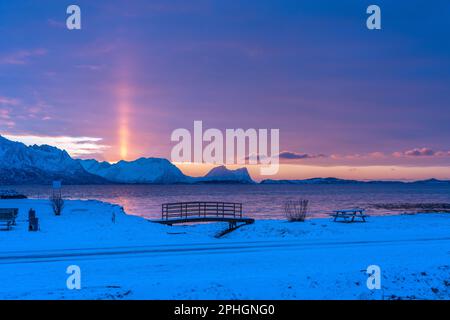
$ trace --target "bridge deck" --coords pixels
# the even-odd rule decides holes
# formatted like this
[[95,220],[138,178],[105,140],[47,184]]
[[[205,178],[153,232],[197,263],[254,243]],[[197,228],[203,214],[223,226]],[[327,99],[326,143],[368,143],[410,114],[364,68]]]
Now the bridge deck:
[[238,223],[246,224],[250,224],[254,222],[254,219],[243,216],[241,203],[217,202],[212,202],[191,202],[169,203],[162,204],[161,220],[153,220],[153,222],[168,225],[187,223],[212,222],[228,222],[230,228],[236,228]]

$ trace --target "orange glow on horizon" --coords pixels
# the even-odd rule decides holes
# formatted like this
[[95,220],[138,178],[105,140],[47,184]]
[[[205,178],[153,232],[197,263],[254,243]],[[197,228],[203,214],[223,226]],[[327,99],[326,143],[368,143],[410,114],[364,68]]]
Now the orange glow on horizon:
[[[299,165],[301,164],[280,164],[280,168],[278,174],[271,176],[262,176],[260,173],[260,165],[226,165],[230,169],[235,169],[246,166],[253,180],[258,181],[266,179],[271,179],[280,180],[285,179],[289,180],[314,178],[319,177],[325,178],[328,177],[334,177],[343,179],[366,180],[399,180],[403,181],[422,180],[433,178],[447,180],[450,176],[450,167],[442,166],[415,167],[411,166],[391,165],[367,166],[344,166],[346,165],[337,166]],[[203,176],[214,167],[219,165],[199,163],[174,163],[183,173],[192,176]]]

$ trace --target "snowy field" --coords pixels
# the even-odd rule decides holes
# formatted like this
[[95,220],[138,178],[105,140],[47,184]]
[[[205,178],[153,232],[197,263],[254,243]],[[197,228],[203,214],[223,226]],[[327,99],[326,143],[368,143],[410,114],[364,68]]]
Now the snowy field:
[[[96,201],[68,201],[61,217],[53,216],[48,200],[0,200],[0,208],[20,208],[17,224],[11,231],[0,231],[0,299],[450,299],[450,216],[446,214],[425,214],[373,217],[366,223],[345,224],[332,222],[330,218],[309,220],[304,223],[290,223],[279,220],[256,221],[253,225],[243,227],[219,239],[214,236],[228,225],[220,223],[172,227],[155,224],[138,217],[125,215],[120,207]],[[369,265],[380,265],[382,275],[381,290],[369,290],[366,285],[367,275],[365,271]],[[66,268],[72,264],[81,267],[81,290],[69,290],[66,286]],[[42,229],[38,232],[27,232],[29,208],[35,208]]]

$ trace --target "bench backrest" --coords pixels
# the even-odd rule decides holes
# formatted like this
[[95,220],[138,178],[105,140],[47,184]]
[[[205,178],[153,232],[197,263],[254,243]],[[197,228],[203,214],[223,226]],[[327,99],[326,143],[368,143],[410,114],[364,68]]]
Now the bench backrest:
[[0,221],[8,221],[13,220],[15,219],[15,215],[14,212],[7,212],[3,213],[0,213]]
[[18,209],[16,208],[0,208],[0,220],[9,220],[14,219],[17,217],[18,213]]

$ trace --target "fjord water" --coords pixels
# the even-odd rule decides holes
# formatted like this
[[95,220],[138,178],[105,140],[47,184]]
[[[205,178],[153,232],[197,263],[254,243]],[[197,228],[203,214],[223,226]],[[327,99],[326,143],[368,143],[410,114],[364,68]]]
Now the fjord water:
[[[149,218],[159,218],[161,214],[161,204],[168,202],[199,201],[243,202],[244,214],[251,217],[262,219],[284,219],[284,202],[288,200],[307,199],[310,203],[310,213],[314,216],[323,216],[336,209],[359,207],[368,208],[368,213],[380,215],[392,213],[385,210],[377,210],[369,207],[375,204],[396,203],[450,203],[450,185],[389,184],[381,183],[379,184],[323,185],[229,185],[225,184],[191,185],[98,185],[64,186],[62,190],[64,197],[68,199],[92,199],[109,202],[123,206],[128,214],[138,215]],[[15,186],[14,189],[32,198],[48,199],[52,191],[51,186]],[[13,189],[9,186],[0,189]]]

